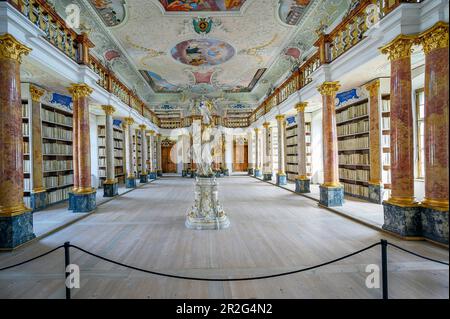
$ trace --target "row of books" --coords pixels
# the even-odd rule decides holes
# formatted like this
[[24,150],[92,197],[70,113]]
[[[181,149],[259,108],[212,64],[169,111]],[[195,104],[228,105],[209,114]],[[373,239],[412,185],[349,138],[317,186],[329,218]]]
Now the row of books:
[[391,183],[391,174],[390,170],[383,170],[382,173],[382,179],[384,183],[389,184]]
[[362,104],[350,107],[343,111],[336,114],[336,120],[338,124],[341,122],[368,115],[368,106],[367,102]]
[[382,117],[382,129],[385,130],[389,130],[390,128],[390,118],[388,117]]
[[24,178],[23,181],[23,188],[25,192],[29,192],[31,189],[31,183],[30,178]]
[[[99,174],[99,178],[105,178],[106,176],[106,169],[104,168],[99,168],[98,172]],[[124,171],[122,167],[115,167],[115,176],[123,175]]]
[[[296,126],[295,128],[287,130],[286,131],[286,137],[289,138],[287,137],[297,136],[298,134],[298,129]],[[309,125],[305,125],[305,133],[307,134],[311,132],[311,126]]]
[[[286,148],[286,154],[297,154],[298,152],[298,147],[296,146],[289,146],[287,147]],[[311,153],[311,146],[309,145],[307,145],[305,149],[306,149],[306,153],[309,154]]]
[[[107,164],[106,159],[107,158],[99,158],[98,165],[102,167],[106,167]],[[123,161],[124,160],[120,159],[115,158],[114,161],[114,166],[123,166]]]
[[23,136],[29,136],[29,123],[27,122],[23,122],[22,125],[22,132]]
[[361,154],[356,153],[352,154],[340,154],[339,157],[339,164],[344,165],[370,165],[369,158],[369,154],[367,153]]
[[382,156],[382,164],[385,165],[390,165],[391,162],[390,157],[390,153],[383,153]]
[[23,154],[29,154],[29,142],[27,141],[23,141]]
[[47,200],[48,204],[59,202],[65,200],[66,200],[69,198],[69,194],[72,190],[73,188],[72,186],[68,186],[68,187],[55,190],[48,192],[47,196]]
[[42,135],[44,138],[57,139],[68,141],[72,141],[72,130],[68,130],[61,127],[52,127],[44,125],[42,127]]
[[55,143],[43,143],[43,154],[46,155],[63,155],[72,156],[73,152],[73,146],[71,145]]
[[73,168],[73,161],[71,160],[44,160],[43,163],[44,168],[44,172],[57,171],[68,170],[72,170]]
[[[298,166],[296,165],[291,164],[287,164],[286,167],[286,171],[289,172],[297,174],[298,170]],[[311,169],[312,169],[310,165],[307,165],[306,168],[307,173],[309,174],[311,173]]]
[[350,123],[343,125],[337,126],[337,134],[339,138],[339,136],[343,136],[360,133],[365,133],[369,131],[369,122],[368,120],[365,120],[354,123]]
[[26,173],[30,173],[30,162],[31,164],[30,160],[25,160],[24,158],[23,163],[23,172]]
[[339,168],[339,177],[343,179],[353,180],[358,181],[364,182],[368,182],[370,176],[369,175],[369,170],[365,170],[357,169],[356,170],[343,168]]
[[342,183],[344,187],[344,192],[346,193],[355,195],[363,197],[369,198],[369,191],[368,187],[360,185],[347,183]]
[[27,118],[29,117],[29,111],[28,104],[26,103],[22,103],[22,117]]
[[50,176],[44,177],[43,182],[45,188],[50,188],[64,186],[73,184],[73,174],[67,174],[69,175]]
[[382,103],[382,112],[390,112],[390,100],[384,100],[383,98]]
[[114,148],[121,149],[125,148],[123,146],[123,141],[121,141],[115,140],[114,143]]
[[383,134],[382,137],[382,147],[390,147],[390,135]]
[[347,139],[338,141],[338,147],[339,151],[348,150],[354,150],[365,149],[369,148],[369,137],[367,136],[363,136],[363,137]]
[[[297,155],[290,155],[286,156],[286,161],[289,163],[296,163],[298,162],[298,158]],[[306,163],[311,163],[311,155],[307,155],[306,158]]]
[[57,112],[42,108],[41,113],[41,117],[42,121],[46,121],[59,124],[68,126],[72,126],[73,124],[73,120],[71,116],[67,116],[58,112]]
[[[119,158],[123,157],[123,151],[120,149],[115,149],[113,150],[114,154],[114,157],[118,157]],[[99,148],[98,152],[98,156],[101,157],[106,157],[106,148]]]

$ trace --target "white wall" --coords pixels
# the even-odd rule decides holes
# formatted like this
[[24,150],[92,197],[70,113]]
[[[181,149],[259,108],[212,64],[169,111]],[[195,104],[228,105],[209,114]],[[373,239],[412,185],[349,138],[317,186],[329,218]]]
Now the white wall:
[[311,113],[311,139],[312,167],[312,171],[311,182],[316,184],[319,183],[323,183],[323,148],[322,125],[322,110],[320,109]]

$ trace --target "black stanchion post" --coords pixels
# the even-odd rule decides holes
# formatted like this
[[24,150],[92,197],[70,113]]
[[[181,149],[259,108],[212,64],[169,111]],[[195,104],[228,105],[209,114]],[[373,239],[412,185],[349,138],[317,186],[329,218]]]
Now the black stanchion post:
[[70,272],[68,272],[68,267],[70,264],[70,242],[66,242],[64,243],[65,259],[65,275],[66,281],[65,279],[66,295],[66,299],[71,299],[71,288],[69,288],[68,284],[67,279],[70,275]]
[[387,247],[388,243],[387,240],[382,239],[381,241],[382,265],[382,289],[383,299],[388,299],[388,280],[387,259]]

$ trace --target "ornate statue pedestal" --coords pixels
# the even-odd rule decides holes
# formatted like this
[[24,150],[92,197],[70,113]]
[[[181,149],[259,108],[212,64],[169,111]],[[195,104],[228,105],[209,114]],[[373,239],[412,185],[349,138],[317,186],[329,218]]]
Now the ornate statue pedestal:
[[216,177],[197,177],[195,187],[195,203],[187,217],[185,224],[187,228],[201,230],[208,230],[223,229],[229,227],[230,223],[218,200],[218,191]]

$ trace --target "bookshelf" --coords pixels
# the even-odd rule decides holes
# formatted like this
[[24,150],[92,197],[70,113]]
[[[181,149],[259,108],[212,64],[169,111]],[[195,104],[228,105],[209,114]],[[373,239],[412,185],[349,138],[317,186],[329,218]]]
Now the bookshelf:
[[382,133],[382,162],[383,168],[382,175],[382,179],[384,186],[385,191],[383,200],[387,200],[390,194],[391,182],[390,152],[390,95],[386,94],[382,96],[382,102],[381,109],[382,119],[381,123]]
[[133,160],[134,174],[136,178],[139,178],[139,175],[141,171],[141,135],[140,130],[136,130],[133,132],[135,132],[133,136]]
[[351,104],[336,109],[337,136],[338,140],[339,178],[344,187],[344,193],[351,196],[369,200],[369,181],[370,177],[369,138],[370,131],[369,124],[368,99],[366,98]]
[[73,187],[73,157],[72,134],[73,118],[71,112],[60,107],[48,105],[42,102],[41,107],[43,166],[43,184],[47,191],[47,204],[53,204],[67,200],[69,195]]
[[29,101],[26,99],[22,99],[22,123],[23,145],[23,162],[24,184],[24,202],[27,207],[30,207],[30,202],[31,180],[30,174],[31,172],[30,147],[30,112]]
[[[124,134],[122,129],[119,125],[113,124],[113,135],[114,157],[114,162],[115,178],[119,181],[117,182],[121,184],[125,182],[124,165]],[[98,165],[99,187],[102,187],[104,182],[106,179],[106,129],[105,125],[98,125],[97,129],[98,131]]]
[[[297,123],[293,122],[291,124],[287,124],[286,129],[286,169],[287,179],[294,182],[298,175],[298,145],[297,143],[298,127]],[[307,176],[310,177],[311,175],[311,121],[305,121],[305,131],[306,153],[306,162]]]

